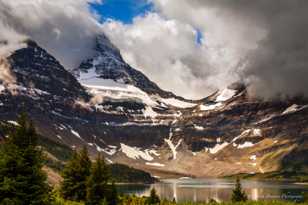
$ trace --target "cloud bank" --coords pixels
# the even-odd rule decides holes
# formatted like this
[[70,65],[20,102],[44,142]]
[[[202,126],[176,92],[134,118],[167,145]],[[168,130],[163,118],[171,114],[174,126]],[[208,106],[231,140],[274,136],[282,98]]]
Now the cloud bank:
[[[113,20],[101,24],[97,15],[90,10],[88,2],[101,2],[96,0],[13,0],[15,1],[0,0],[0,56],[17,48],[22,40],[29,37],[35,40],[57,58],[68,69],[77,67],[80,62],[93,54],[94,38],[97,34],[103,31],[110,37],[112,41],[120,50],[127,62],[146,74],[163,88],[189,98],[200,98],[209,94],[217,89],[221,89],[236,81],[242,81],[248,84],[250,93],[264,98],[283,97],[290,97],[301,94],[308,96],[308,82],[306,78],[308,71],[308,1],[300,0],[279,0],[275,1],[263,0],[248,1],[244,0],[150,0],[154,6],[154,10],[144,15],[136,17],[131,24],[126,24]],[[202,34],[202,39],[197,43],[198,32]]]
[[[308,42],[307,38],[308,26],[308,2],[301,0],[280,0],[276,1],[260,0],[253,1],[239,0],[230,1],[226,0],[152,0],[158,14],[150,14],[136,18],[132,24],[124,25],[115,21],[108,21],[105,29],[114,42],[122,50],[127,61],[141,69],[166,88],[183,95],[190,97],[202,97],[216,89],[220,89],[235,81],[242,81],[249,85],[250,94],[265,98],[290,97],[297,95],[308,95],[308,81],[305,79],[308,73]],[[196,47],[193,35],[194,29],[198,29],[204,35],[200,45]],[[167,27],[173,23],[172,29]]]
[[138,17],[134,19],[133,24],[129,25],[114,21],[110,21],[104,24],[104,30],[114,43],[119,47],[124,58],[134,67],[141,70],[164,89],[171,90],[177,94],[187,97],[203,97],[211,91],[215,91],[217,82],[223,79],[227,81],[221,84],[226,84],[228,80],[227,72],[218,66],[211,66],[211,56],[207,49],[202,46],[197,44],[196,40],[197,32],[195,28],[188,24],[182,23],[176,20],[167,20],[155,13],[149,13],[142,17]]
[[[71,69],[77,67],[82,59],[92,55],[95,41],[93,36],[102,31],[97,16],[90,12],[88,2],[100,2],[97,0],[15,0],[14,1],[0,0],[0,29],[4,25],[11,30],[20,35],[27,36],[36,41],[43,47],[56,57],[66,68]],[[9,39],[17,41],[19,36],[14,36],[15,38],[12,37]]]

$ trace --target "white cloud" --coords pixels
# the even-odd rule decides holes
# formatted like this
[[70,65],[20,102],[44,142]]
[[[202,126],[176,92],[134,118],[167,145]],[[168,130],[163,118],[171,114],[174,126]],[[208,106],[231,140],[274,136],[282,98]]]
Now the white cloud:
[[[306,77],[308,73],[307,67],[308,63],[307,59],[308,47],[307,41],[308,25],[308,1],[296,0],[281,0],[277,1],[263,0],[255,0],[253,1],[241,0],[152,0],[158,10],[166,17],[188,23],[201,29],[204,33],[206,43],[211,47],[220,47],[227,52],[222,57],[232,65],[238,65],[230,69],[232,73],[240,73],[242,79],[249,84],[249,89],[250,93],[264,98],[283,97],[290,97],[298,95],[308,95]],[[238,62],[243,62],[242,66],[235,64]],[[227,71],[231,66],[226,66]]]
[[216,61],[220,56],[220,51],[213,47],[209,47],[205,42],[203,45],[198,45],[196,41],[197,33],[196,29],[191,24],[185,23],[175,19],[167,19],[162,17],[157,13],[149,13],[143,16],[136,17],[131,25],[111,20],[104,24],[104,30],[111,39],[120,49],[123,56],[129,64],[142,71],[163,88],[174,92],[177,94],[190,98],[201,98],[212,92],[218,88],[222,88],[234,81],[236,77],[229,73],[225,66],[228,61],[220,60]]
[[101,28],[96,16],[90,12],[88,2],[100,2],[97,0],[23,0],[13,0],[15,1],[0,0],[0,23],[8,26],[17,33],[28,36],[50,52],[68,69],[74,68],[79,65],[80,61],[91,55],[94,45],[94,36],[99,32],[101,32]]

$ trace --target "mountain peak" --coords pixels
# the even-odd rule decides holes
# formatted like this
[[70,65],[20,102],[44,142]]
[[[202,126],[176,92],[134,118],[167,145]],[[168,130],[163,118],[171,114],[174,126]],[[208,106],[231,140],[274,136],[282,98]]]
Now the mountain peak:
[[16,80],[16,84],[20,85],[26,88],[34,88],[59,96],[65,96],[78,97],[86,95],[84,90],[75,78],[66,70],[64,68],[57,59],[56,59],[45,50],[38,45],[35,41],[31,40],[26,40],[25,42],[26,46],[13,52],[7,59],[8,62],[11,68],[11,73],[15,76]]
[[[93,81],[97,82],[100,79],[109,79],[119,83],[125,84],[129,84],[134,86],[149,94],[158,95],[162,97],[174,97],[179,98],[172,93],[162,90],[158,85],[153,82],[141,72],[133,68],[128,64],[125,61],[122,57],[119,49],[113,45],[105,34],[101,34],[96,37],[96,47],[95,45],[96,54],[92,57],[88,59],[84,60],[78,68],[74,70],[74,74],[78,77],[81,82],[85,84],[93,84]],[[86,76],[86,78],[83,77]]]

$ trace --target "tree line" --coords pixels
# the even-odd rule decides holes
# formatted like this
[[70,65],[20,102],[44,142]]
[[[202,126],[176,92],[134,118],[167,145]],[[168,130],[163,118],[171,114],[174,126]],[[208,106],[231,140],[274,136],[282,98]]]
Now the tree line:
[[47,182],[47,178],[46,173],[42,170],[45,159],[42,148],[38,146],[38,135],[32,121],[27,118],[26,114],[22,114],[17,121],[18,125],[9,131],[1,146],[0,153],[0,205],[48,205],[53,203],[55,192],[59,192],[60,196],[65,199],[79,202],[83,202],[87,205],[98,205],[102,204],[111,205],[116,205],[118,200],[118,195],[114,183],[112,183],[110,171],[102,156],[99,154],[94,162],[90,160],[87,149],[83,148],[80,152],[74,152],[72,159],[66,165],[62,173],[63,180],[60,187],[59,191],[55,191]]
[[[18,125],[8,131],[7,136],[1,144],[0,155],[0,205],[61,205],[78,203],[88,205],[144,204],[160,204],[161,202],[154,188],[151,192],[150,197],[144,197],[140,198],[133,196],[123,196],[119,197],[116,187],[112,180],[111,173],[102,155],[99,154],[92,163],[87,150],[85,146],[80,152],[74,152],[73,156],[66,164],[62,174],[63,179],[59,189],[55,189],[48,184],[46,174],[42,169],[44,165],[44,156],[42,148],[38,146],[38,136],[33,123],[25,114],[22,114],[17,121]],[[237,182],[236,187],[233,192],[232,199],[235,202],[247,200],[247,196],[242,190],[239,179]],[[71,203],[65,202],[65,200],[73,202]]]

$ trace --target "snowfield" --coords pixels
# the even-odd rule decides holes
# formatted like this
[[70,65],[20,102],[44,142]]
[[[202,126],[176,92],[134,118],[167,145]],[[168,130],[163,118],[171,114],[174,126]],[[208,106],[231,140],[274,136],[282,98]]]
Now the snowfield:
[[246,142],[248,141],[244,142],[243,144],[238,145],[238,149],[242,149],[252,147],[255,145],[251,142]]
[[109,79],[105,79],[99,78],[99,75],[95,72],[95,68],[91,68],[87,72],[81,72],[79,76],[78,81],[85,87],[86,87],[93,96],[93,101],[98,104],[103,102],[104,98],[108,98],[117,100],[128,101],[136,101],[152,107],[158,106],[158,103],[154,100],[146,93],[140,89],[132,85],[122,83],[120,80],[116,81]]
[[173,98],[170,98],[166,99],[162,98],[161,101],[166,104],[169,105],[180,108],[191,108],[196,106],[197,104],[181,101],[177,99]]
[[228,100],[235,96],[235,95],[237,91],[235,90],[229,89],[227,88],[222,91],[220,93],[217,97],[215,101],[218,102],[223,102]]
[[214,110],[221,107],[223,104],[219,102],[219,103],[208,105],[200,105],[199,107],[201,111],[207,111]]
[[154,159],[150,154],[148,150],[142,151],[140,148],[134,147],[129,146],[122,143],[121,144],[121,151],[128,157],[132,159],[142,159],[146,161],[152,161]]

